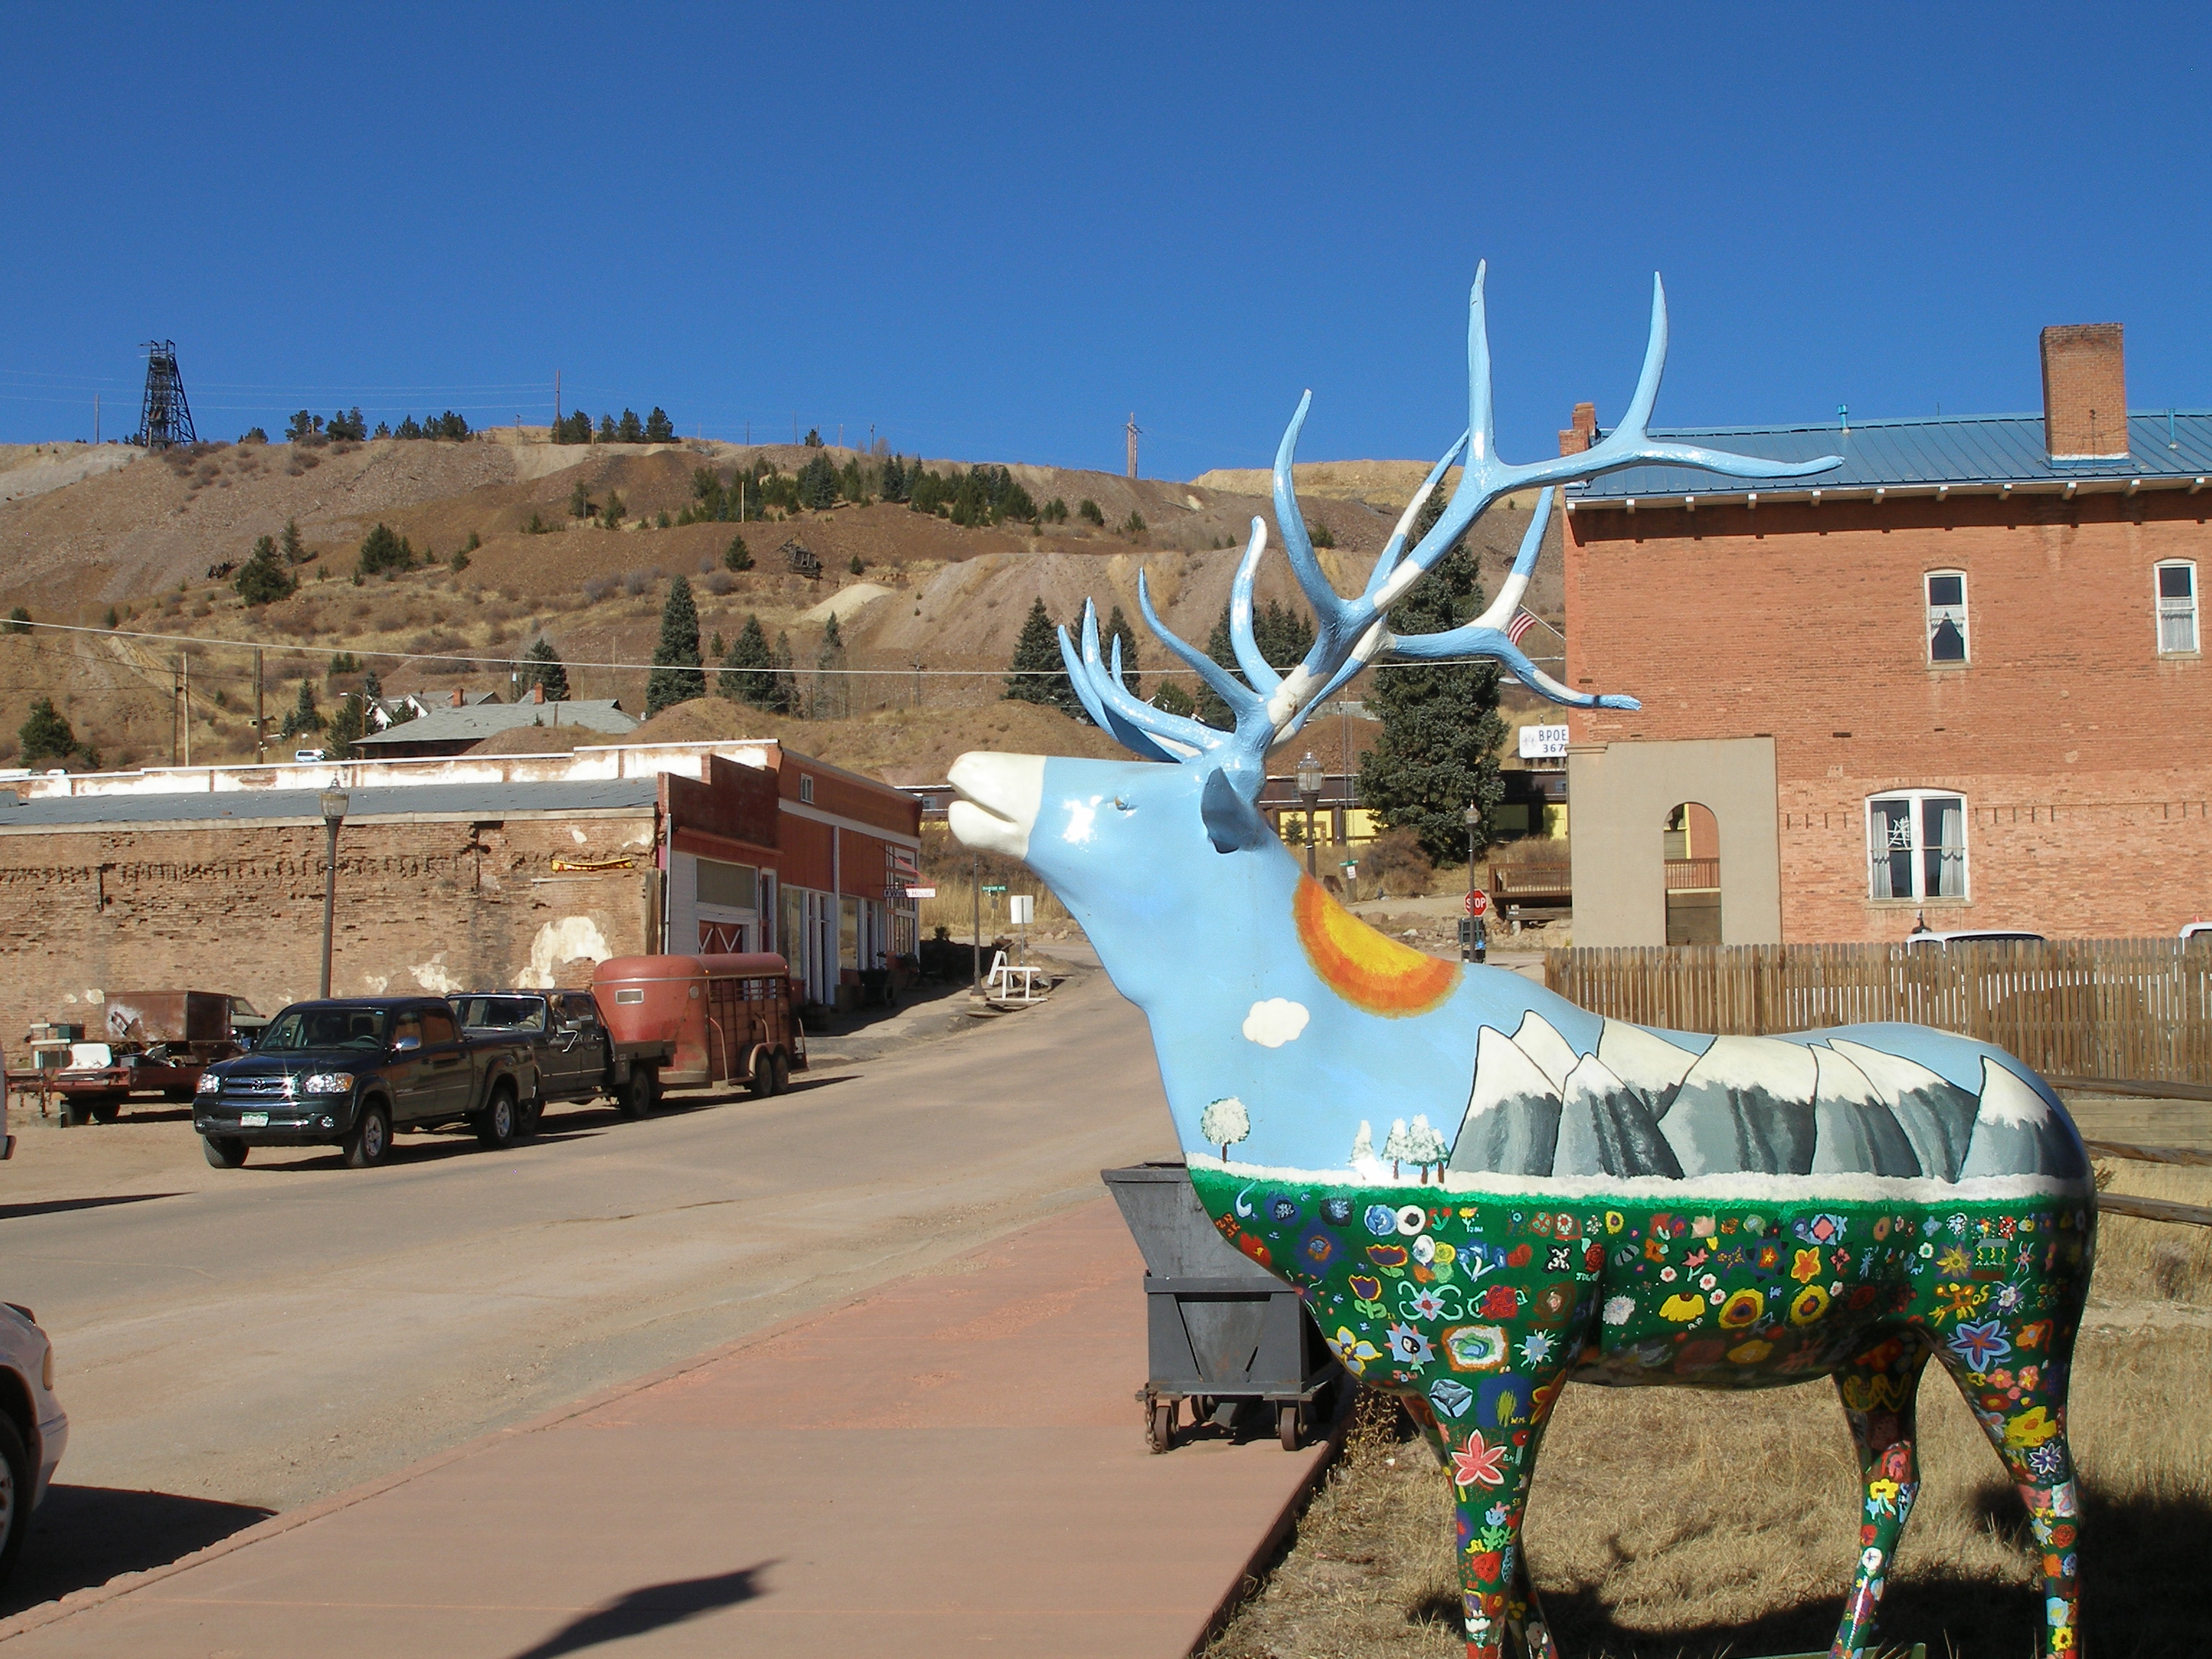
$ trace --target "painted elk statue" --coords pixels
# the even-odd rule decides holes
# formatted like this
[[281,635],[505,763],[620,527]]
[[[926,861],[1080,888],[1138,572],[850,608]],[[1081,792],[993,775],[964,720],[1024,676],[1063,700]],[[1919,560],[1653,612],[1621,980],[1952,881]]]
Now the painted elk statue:
[[[1749,1038],[1652,1030],[1592,1015],[1510,971],[1431,958],[1368,928],[1305,876],[1256,810],[1267,753],[1369,664],[1486,656],[1558,703],[1635,708],[1632,697],[1579,695],[1542,673],[1503,632],[1532,574],[1554,491],[1549,489],[1494,604],[1468,624],[1415,638],[1390,632],[1389,609],[1499,497],[1651,462],[1751,479],[1805,475],[1837,463],[1778,464],[1649,436],[1667,342],[1663,291],[1656,283],[1649,349],[1620,426],[1586,453],[1516,466],[1496,457],[1481,272],[1472,292],[1469,428],[1429,474],[1356,599],[1340,596],[1317,564],[1292,489],[1292,457],[1310,394],[1280,442],[1272,482],[1277,526],[1316,626],[1305,660],[1279,675],[1254,644],[1253,589],[1266,532],[1257,519],[1232,588],[1231,629],[1242,682],[1164,627],[1139,578],[1146,622],[1234,713],[1233,731],[1169,714],[1132,695],[1087,606],[1079,647],[1060,635],[1070,674],[1091,717],[1141,758],[1134,763],[971,752],[954,765],[951,827],[963,842],[1024,859],[1079,919],[1119,989],[1145,1011],[1196,1193],[1228,1237],[1301,1291],[1338,1356],[1367,1383],[1398,1392],[1429,1437],[1454,1487],[1469,1656],[1554,1654],[1518,1543],[1546,1420],[1565,1382],[1743,1389],[1833,1377],[1863,1470],[1857,1564],[1832,1652],[1862,1653],[1917,1491],[1915,1392],[1931,1354],[1959,1385],[2022,1494],[2043,1555],[2045,1655],[2075,1649],[2077,1494],[2064,1426],[2069,1365],[2094,1257],[2094,1189],[2080,1137],[2046,1085],[2005,1053],[1964,1037],[1897,1023]],[[1379,1160],[1370,1127],[1413,1118],[1430,1159]],[[1410,550],[1408,530],[1454,462],[1464,470],[1439,520]]]

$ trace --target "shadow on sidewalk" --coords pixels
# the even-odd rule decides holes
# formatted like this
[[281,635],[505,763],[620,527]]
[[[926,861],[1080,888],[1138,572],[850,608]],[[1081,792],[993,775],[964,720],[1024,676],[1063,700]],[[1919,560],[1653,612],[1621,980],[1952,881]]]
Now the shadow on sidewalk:
[[35,1514],[15,1573],[0,1598],[0,1618],[80,1589],[102,1584],[116,1576],[160,1567],[270,1517],[271,1510],[167,1493],[56,1484]]
[[538,1643],[513,1656],[513,1659],[552,1659],[683,1622],[700,1615],[746,1601],[763,1593],[754,1581],[773,1561],[716,1576],[663,1583],[631,1590],[577,1618]]

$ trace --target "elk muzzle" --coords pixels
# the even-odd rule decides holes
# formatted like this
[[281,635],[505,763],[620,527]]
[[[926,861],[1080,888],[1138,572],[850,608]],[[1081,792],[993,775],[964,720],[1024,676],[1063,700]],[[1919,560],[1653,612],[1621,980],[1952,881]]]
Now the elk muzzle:
[[958,757],[947,775],[961,799],[952,804],[948,814],[948,824],[957,840],[971,848],[1005,854],[1018,860],[1026,859],[1031,833],[1041,807],[1046,757],[971,751]]

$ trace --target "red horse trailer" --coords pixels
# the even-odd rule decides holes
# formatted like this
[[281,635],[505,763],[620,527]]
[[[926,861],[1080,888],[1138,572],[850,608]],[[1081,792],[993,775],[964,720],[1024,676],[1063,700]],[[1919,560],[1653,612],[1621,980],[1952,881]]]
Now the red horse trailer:
[[608,1036],[617,1075],[626,1073],[631,1087],[655,1096],[661,1087],[745,1081],[757,1097],[784,1091],[792,1071],[806,1068],[805,1042],[787,963],[778,954],[645,955],[613,958],[598,964],[591,988]]

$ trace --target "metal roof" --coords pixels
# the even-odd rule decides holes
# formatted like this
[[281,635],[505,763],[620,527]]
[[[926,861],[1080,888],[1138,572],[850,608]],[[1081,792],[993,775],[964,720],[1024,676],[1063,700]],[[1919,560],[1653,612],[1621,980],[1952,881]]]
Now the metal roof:
[[1638,466],[1567,487],[1569,501],[1593,505],[1620,503],[1636,498],[1739,499],[1753,492],[1764,498],[1890,489],[2015,485],[2043,489],[2124,488],[2133,482],[2194,484],[2212,476],[2212,410],[2134,412],[2129,417],[2130,454],[2123,458],[2053,462],[2045,453],[2042,414],[1889,420],[1778,427],[1742,427],[1653,431],[1655,439],[1689,441],[1764,459],[1797,462],[1839,454],[1844,463],[1829,472],[1788,481],[1743,481],[1671,466]]
[[[228,791],[44,797],[11,805],[12,793],[0,790],[0,831],[134,825],[224,824],[291,821],[320,823],[319,791]],[[538,811],[583,815],[617,809],[651,808],[658,799],[657,776],[579,782],[431,784],[351,790],[347,820],[420,817],[459,820],[495,820]]]
[[544,702],[484,703],[459,708],[446,707],[356,740],[356,747],[372,753],[381,747],[437,741],[479,740],[507,730],[534,726],[575,727],[621,735],[633,730],[641,722],[621,709],[616,699]]

